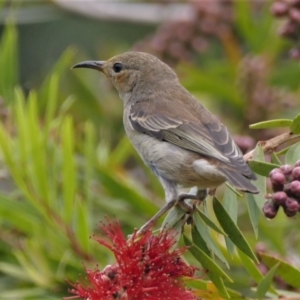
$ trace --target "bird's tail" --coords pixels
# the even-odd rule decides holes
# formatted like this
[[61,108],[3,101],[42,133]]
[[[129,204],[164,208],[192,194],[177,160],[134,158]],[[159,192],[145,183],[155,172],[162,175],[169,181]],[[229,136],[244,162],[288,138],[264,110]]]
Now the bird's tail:
[[250,180],[241,174],[233,170],[228,169],[226,168],[222,168],[220,171],[226,176],[229,182],[230,183],[236,188],[245,192],[255,194],[259,193],[259,190],[252,184]]

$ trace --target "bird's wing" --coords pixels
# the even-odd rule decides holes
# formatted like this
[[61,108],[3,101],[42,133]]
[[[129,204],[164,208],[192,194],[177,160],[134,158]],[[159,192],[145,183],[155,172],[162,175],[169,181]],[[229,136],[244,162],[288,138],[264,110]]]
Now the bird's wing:
[[[214,158],[237,170],[245,176],[254,179],[255,177],[244,161],[241,151],[236,145],[229,133],[226,127],[217,120],[201,105],[197,105],[192,112],[184,107],[180,108],[171,106],[167,109],[158,103],[149,104],[141,101],[134,104],[131,108],[129,119],[133,128],[140,132],[161,140],[167,141],[182,148],[198,153],[211,158]],[[179,114],[181,110],[185,110],[184,114]]]

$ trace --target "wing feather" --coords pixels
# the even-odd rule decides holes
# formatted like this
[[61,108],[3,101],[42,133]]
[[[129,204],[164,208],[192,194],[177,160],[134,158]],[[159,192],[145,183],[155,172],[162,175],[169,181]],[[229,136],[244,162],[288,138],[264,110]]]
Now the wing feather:
[[[160,107],[159,102],[154,102],[151,106],[142,101],[135,103],[131,108],[130,117],[129,117],[131,124],[135,130],[161,140],[167,141],[184,149],[198,153],[208,157],[216,159],[237,170],[241,174],[251,179],[255,179],[255,176],[245,162],[241,152],[230,135],[226,127],[211,115],[200,103],[196,103],[194,110],[189,110],[185,107],[167,107]],[[179,116],[181,109],[185,112]]]

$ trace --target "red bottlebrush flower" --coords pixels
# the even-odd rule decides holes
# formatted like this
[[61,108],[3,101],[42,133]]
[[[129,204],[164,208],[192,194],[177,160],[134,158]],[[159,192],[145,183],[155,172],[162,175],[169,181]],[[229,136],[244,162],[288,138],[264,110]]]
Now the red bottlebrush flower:
[[106,267],[103,271],[97,270],[94,271],[86,270],[88,284],[85,285],[78,282],[74,284],[70,292],[76,295],[70,299],[81,298],[91,300],[111,300],[115,299],[132,300],[179,300],[183,299],[190,300],[196,300],[197,298],[192,291],[186,289],[183,281],[179,277],[193,277],[196,268],[187,265],[179,256],[187,249],[183,248],[172,251],[171,248],[175,243],[174,235],[169,231],[163,231],[157,235],[153,235],[150,230],[140,237],[135,232],[130,240],[127,240],[122,231],[118,222],[114,221],[107,224],[103,224],[102,229],[106,234],[110,240],[110,242],[101,239],[97,239],[98,242],[111,250],[114,254],[116,258],[116,264]]

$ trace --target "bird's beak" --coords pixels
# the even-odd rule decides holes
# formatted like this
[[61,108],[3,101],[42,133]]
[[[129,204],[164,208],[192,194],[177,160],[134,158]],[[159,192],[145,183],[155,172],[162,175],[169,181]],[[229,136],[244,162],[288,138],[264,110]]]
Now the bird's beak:
[[72,68],[88,68],[95,69],[104,73],[104,69],[105,61],[85,61],[74,65]]

